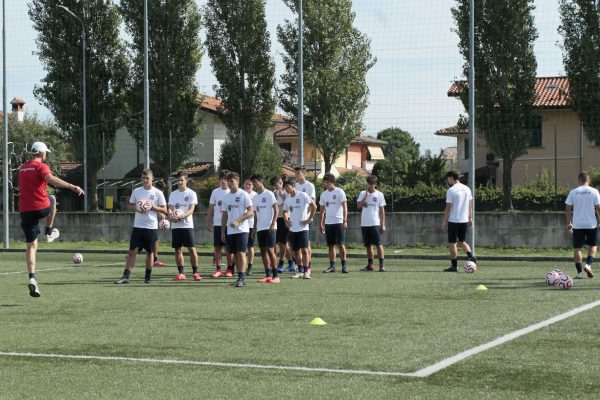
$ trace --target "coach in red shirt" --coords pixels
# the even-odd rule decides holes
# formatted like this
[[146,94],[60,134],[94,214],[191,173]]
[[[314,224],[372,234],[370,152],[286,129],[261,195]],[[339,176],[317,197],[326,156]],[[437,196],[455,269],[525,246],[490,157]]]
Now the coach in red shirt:
[[19,208],[21,219],[21,226],[25,235],[27,244],[26,256],[29,275],[29,281],[28,288],[32,297],[40,297],[39,288],[35,274],[37,243],[37,237],[40,232],[39,219],[44,218],[46,223],[45,238],[47,242],[51,242],[60,236],[58,229],[52,227],[56,213],[56,198],[52,195],[48,195],[46,191],[48,183],[57,187],[69,189],[80,195],[85,194],[80,187],[68,183],[52,175],[50,168],[44,161],[50,151],[43,142],[34,142],[31,148],[31,160],[19,167]]

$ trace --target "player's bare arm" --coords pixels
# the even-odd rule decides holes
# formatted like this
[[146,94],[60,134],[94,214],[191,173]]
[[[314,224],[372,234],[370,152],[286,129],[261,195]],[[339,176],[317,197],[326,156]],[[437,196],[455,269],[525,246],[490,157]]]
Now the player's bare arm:
[[74,192],[79,196],[83,195],[85,194],[83,190],[78,186],[69,183],[53,175],[49,174],[44,176],[47,183],[55,187],[63,188],[68,189]]

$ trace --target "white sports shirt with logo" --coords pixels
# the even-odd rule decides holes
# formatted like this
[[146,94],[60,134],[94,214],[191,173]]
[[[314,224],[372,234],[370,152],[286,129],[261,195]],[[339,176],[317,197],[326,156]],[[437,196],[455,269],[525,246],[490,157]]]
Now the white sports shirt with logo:
[[[250,230],[253,229],[254,225],[254,218],[252,217],[248,219],[249,228]],[[252,190],[249,194],[251,201],[257,194],[257,192],[253,191]]]
[[582,185],[570,191],[565,202],[567,205],[571,205],[573,208],[572,224],[574,229],[593,229],[598,227],[595,205],[600,205],[600,194],[597,189],[586,185]]
[[211,196],[209,200],[209,204],[213,206],[214,210],[213,217],[213,226],[221,226],[221,221],[223,209],[222,204],[225,195],[229,193],[229,189],[223,189],[220,187],[212,190]]
[[291,223],[290,231],[295,232],[308,231],[309,228],[308,224],[302,226],[300,222],[308,219],[309,215],[309,206],[312,202],[311,198],[306,193],[297,191],[294,197],[288,194],[284,203],[284,210],[288,212],[288,217]]
[[321,193],[319,203],[321,207],[325,207],[326,214],[325,219],[325,224],[339,224],[343,223],[343,205],[347,200],[345,192],[341,188],[335,187],[332,191],[326,190]]
[[[148,200],[155,206],[162,206],[166,205],[164,194],[158,189],[154,187],[148,190],[147,190],[142,187],[138,187],[132,193],[129,202],[133,205],[142,200]],[[158,213],[153,210],[144,213],[136,212],[133,225],[135,228],[152,229],[158,229]]]
[[312,201],[316,201],[316,193],[314,184],[307,180],[305,180],[305,182],[301,184],[302,183],[296,182],[295,185],[296,191],[306,193]]
[[[180,210],[184,213],[189,210],[190,205],[196,205],[198,204],[196,192],[188,188],[184,191],[177,190],[172,192],[169,197],[168,205],[173,207],[173,210]],[[173,222],[171,226],[172,229],[193,229],[194,227],[193,218],[191,214],[179,222]]]
[[473,198],[469,187],[457,181],[453,186],[448,189],[446,199],[446,203],[452,204],[448,220],[448,222],[457,223],[468,223],[470,202]]
[[252,200],[253,205],[255,214],[257,219],[257,227],[256,231],[268,230],[271,226],[272,221],[274,212],[273,205],[277,204],[274,194],[270,191],[265,189],[262,193],[257,193]]
[[226,194],[223,200],[222,207],[224,212],[227,212],[228,219],[227,220],[227,234],[249,233],[249,228],[248,219],[240,222],[236,228],[231,228],[230,223],[244,215],[248,207],[252,207],[252,202],[248,193],[241,189],[239,189],[234,193],[231,192]]
[[372,193],[368,193],[367,191],[361,191],[356,201],[361,203],[367,194],[367,200],[363,206],[361,212],[361,227],[381,226],[380,216],[379,213],[380,207],[386,207],[386,202],[383,193],[377,190]]

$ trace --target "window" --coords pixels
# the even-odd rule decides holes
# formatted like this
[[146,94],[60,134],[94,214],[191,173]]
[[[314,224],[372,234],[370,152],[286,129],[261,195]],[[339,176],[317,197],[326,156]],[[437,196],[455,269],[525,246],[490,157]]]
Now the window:
[[535,115],[532,117],[531,130],[531,134],[530,147],[534,148],[538,148],[542,147],[542,117],[539,115]]
[[289,152],[291,152],[292,148],[292,144],[290,143],[279,143],[279,147],[283,150]]
[[470,147],[469,140],[470,139],[466,138],[464,140],[464,158],[465,160],[469,159],[469,155]]

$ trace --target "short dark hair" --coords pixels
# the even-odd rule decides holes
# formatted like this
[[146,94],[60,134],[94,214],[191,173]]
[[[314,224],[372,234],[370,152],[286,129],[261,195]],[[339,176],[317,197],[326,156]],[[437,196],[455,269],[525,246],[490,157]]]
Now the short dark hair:
[[297,172],[302,171],[300,172],[305,172],[307,171],[305,166],[303,165],[299,165],[294,167],[294,171]]
[[229,180],[234,179],[238,181],[238,182],[240,181],[239,174],[235,172],[228,172],[226,176],[226,179]]
[[283,180],[281,181],[285,180],[283,179],[279,176],[274,176],[269,180],[271,181],[269,181],[271,185],[275,185],[279,180]]
[[590,180],[590,177],[588,172],[586,171],[581,171],[578,176],[578,178],[579,182],[583,184],[584,183]]
[[378,184],[378,180],[377,176],[373,175],[369,175],[366,179],[367,183],[370,184]]
[[458,181],[460,178],[460,176],[458,172],[454,171],[450,171],[446,173],[446,178],[452,177],[455,181]]
[[250,178],[250,180],[255,180],[262,183],[264,181],[264,177],[260,174],[253,174]]
[[153,176],[153,172],[152,170],[148,168],[149,169],[143,169],[142,171],[142,175],[145,176]]
[[295,186],[296,180],[293,178],[289,178],[283,181],[284,186],[286,185]]
[[325,174],[323,178],[323,182],[328,182],[336,184],[336,179],[334,175],[330,173],[326,174]]
[[177,178],[181,178],[182,177],[187,179],[189,178],[188,173],[183,171],[179,171],[176,175],[175,177]]
[[166,188],[166,186],[163,180],[158,180],[154,182],[154,186],[158,189],[162,191],[164,191]]
[[219,179],[226,179],[229,172],[228,170],[222,170],[219,174]]

